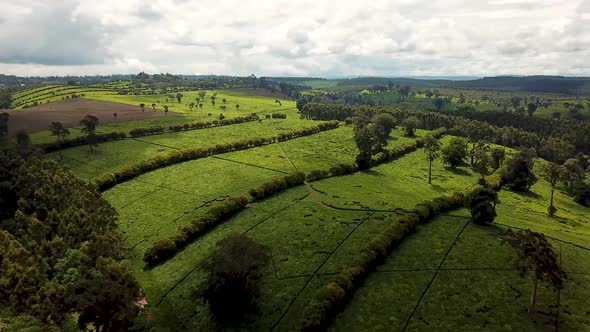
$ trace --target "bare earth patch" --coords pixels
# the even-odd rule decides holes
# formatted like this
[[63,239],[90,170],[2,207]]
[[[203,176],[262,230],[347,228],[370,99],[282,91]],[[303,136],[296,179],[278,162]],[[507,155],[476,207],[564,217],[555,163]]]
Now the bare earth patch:
[[[14,135],[17,131],[22,129],[30,133],[48,129],[52,121],[61,121],[65,127],[73,127],[78,126],[81,119],[88,114],[98,117],[101,124],[113,122],[118,122],[165,116],[164,112],[159,110],[154,110],[146,107],[144,112],[137,106],[128,105],[119,103],[79,98],[49,103],[21,110],[0,110],[0,112],[6,112],[10,113],[8,135]],[[176,116],[176,113],[170,112],[167,116]],[[113,113],[118,113],[115,119]]]

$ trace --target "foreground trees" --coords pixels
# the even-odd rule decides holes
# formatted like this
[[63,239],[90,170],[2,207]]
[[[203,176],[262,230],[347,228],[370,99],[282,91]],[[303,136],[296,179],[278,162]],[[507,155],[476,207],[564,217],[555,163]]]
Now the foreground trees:
[[217,250],[213,256],[204,266],[208,274],[206,283],[203,292],[203,297],[209,305],[212,312],[219,322],[233,322],[241,317],[259,294],[263,269],[268,263],[270,258],[265,247],[258,244],[243,234],[232,234],[219,242]]
[[9,113],[3,112],[4,113],[0,113],[0,136],[6,136],[8,133],[8,129]]
[[509,229],[504,236],[504,243],[508,244],[515,249],[518,257],[516,265],[523,275],[532,270],[532,279],[533,283],[532,288],[528,311],[532,315],[536,313],[536,304],[538,284],[539,281],[548,281],[554,289],[562,289],[564,280],[566,276],[560,265],[557,261],[557,256],[552,247],[543,234],[534,232],[530,230],[515,232]]
[[0,306],[12,308],[16,313],[31,315],[47,324],[61,326],[70,313],[79,313],[78,323],[82,329],[89,323],[101,331],[124,331],[136,313],[135,301],[139,293],[139,287],[123,258],[123,245],[115,230],[116,212],[92,186],[64,171],[53,161],[41,159],[33,153],[24,157],[11,152],[0,154],[0,199],[2,206],[0,213]]

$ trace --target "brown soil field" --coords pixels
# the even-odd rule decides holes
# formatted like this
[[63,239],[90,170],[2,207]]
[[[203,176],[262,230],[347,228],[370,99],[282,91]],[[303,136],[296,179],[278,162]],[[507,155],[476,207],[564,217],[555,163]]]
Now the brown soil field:
[[[165,116],[164,112],[146,107],[143,113],[138,106],[134,106],[112,102],[93,100],[81,98],[76,98],[41,105],[20,110],[0,110],[0,112],[9,112],[8,135],[13,135],[20,130],[24,130],[30,133],[39,131],[48,130],[52,121],[61,121],[65,127],[74,127],[79,125],[79,121],[87,114],[96,116],[101,124],[113,122],[118,122]],[[167,116],[176,116],[176,113],[170,112]],[[113,117],[113,113],[117,113],[117,117]]]

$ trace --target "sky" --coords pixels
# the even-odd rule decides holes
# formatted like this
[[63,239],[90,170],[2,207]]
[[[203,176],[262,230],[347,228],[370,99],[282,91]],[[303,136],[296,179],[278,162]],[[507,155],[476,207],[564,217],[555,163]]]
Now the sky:
[[590,76],[590,0],[371,0],[367,1],[335,0],[151,0],[64,0],[58,1],[0,0],[0,73],[24,76],[114,74],[146,72],[152,73],[278,76],[451,76],[534,75],[539,74],[556,75]]

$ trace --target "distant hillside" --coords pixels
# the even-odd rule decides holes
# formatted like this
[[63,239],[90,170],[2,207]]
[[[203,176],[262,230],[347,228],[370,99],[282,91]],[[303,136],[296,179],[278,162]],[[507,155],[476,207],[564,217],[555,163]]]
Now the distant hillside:
[[575,95],[590,95],[590,77],[574,77],[552,76],[529,76],[525,77],[503,76],[498,77],[486,77],[481,79],[466,81],[453,81],[445,83],[445,87],[455,88],[472,89],[504,90],[507,91],[523,91],[545,93],[555,93]]

